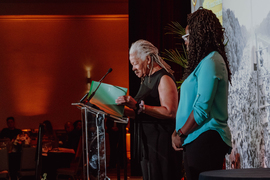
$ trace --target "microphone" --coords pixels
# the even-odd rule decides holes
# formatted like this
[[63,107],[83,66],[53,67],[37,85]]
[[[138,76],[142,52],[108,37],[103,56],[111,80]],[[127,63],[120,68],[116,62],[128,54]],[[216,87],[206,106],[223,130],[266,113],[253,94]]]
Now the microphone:
[[101,84],[101,82],[107,75],[108,74],[112,71],[112,68],[109,68],[109,70],[107,72],[99,81]]
[[[92,98],[99,87],[101,83],[101,82],[107,75],[108,74],[112,71],[112,68],[109,68],[109,70],[107,72],[99,81],[100,82],[97,88],[96,89],[90,96],[87,100],[89,103],[90,99],[92,99]],[[89,93],[90,92],[86,93],[80,101],[81,104],[89,94]]]
[[105,75],[99,80],[99,84],[95,90],[96,91],[93,91],[91,95],[88,97],[87,101],[90,102],[90,101],[93,97],[101,84],[102,81],[107,75],[108,74],[112,71],[112,68],[109,68],[109,69]]

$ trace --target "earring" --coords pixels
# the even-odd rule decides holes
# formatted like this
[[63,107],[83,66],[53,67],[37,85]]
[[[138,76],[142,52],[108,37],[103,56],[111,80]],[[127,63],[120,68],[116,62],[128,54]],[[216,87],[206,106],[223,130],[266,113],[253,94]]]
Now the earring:
[[147,64],[147,68],[150,69],[149,64]]

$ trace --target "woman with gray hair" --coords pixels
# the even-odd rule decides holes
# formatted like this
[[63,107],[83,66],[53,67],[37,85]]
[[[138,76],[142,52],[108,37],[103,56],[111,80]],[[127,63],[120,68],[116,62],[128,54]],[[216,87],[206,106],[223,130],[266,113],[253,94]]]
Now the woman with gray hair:
[[[143,175],[143,180],[164,180],[175,179],[177,178],[176,174],[181,166],[181,162],[176,157],[179,152],[175,152],[171,146],[171,141],[170,137],[172,132],[174,131],[178,100],[177,88],[173,76],[173,72],[168,64],[164,62],[162,58],[158,54],[158,49],[151,43],[145,40],[139,40],[131,45],[129,56],[130,62],[137,77],[141,78],[141,83],[140,88],[137,94],[133,99],[131,96],[121,96],[115,101],[119,105],[125,105],[125,115],[136,120],[134,123],[138,125],[138,137],[140,143],[136,145],[140,148],[140,157]],[[178,163],[174,163],[176,158]]]

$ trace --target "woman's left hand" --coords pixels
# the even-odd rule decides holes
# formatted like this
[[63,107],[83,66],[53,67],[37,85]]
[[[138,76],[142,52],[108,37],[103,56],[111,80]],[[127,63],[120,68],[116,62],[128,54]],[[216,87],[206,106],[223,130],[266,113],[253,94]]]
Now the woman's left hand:
[[176,130],[175,130],[172,135],[172,146],[176,151],[183,150],[182,146],[182,142],[180,137],[177,135]]
[[115,101],[117,105],[124,105],[132,109],[136,109],[136,107],[137,101],[135,99],[130,96],[119,96]]

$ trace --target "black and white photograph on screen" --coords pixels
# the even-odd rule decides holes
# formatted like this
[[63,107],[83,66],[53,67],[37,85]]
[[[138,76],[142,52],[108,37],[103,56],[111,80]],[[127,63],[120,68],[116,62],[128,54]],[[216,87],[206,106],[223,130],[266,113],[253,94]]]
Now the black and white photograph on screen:
[[229,91],[228,109],[229,117],[228,124],[232,134],[232,140],[233,146],[232,153],[226,157],[226,168],[247,168],[270,167],[270,29],[270,0],[223,0],[222,7],[223,24],[226,34],[225,39],[227,56],[230,63],[230,67],[232,72],[232,79]]

